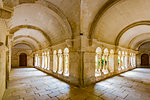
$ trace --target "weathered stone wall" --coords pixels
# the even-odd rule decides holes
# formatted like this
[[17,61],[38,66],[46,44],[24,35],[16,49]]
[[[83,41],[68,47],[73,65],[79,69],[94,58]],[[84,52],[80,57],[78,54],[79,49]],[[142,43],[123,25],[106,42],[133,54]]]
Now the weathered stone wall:
[[0,18],[0,42],[4,43],[2,44],[4,45],[0,46],[0,100],[2,100],[2,97],[4,93],[6,86],[6,54],[7,48],[5,43],[6,39],[6,34],[8,34],[7,31],[6,27],[5,20],[4,20]]
[[32,50],[21,49],[17,48],[19,49],[15,48],[13,48],[12,51],[12,55],[11,60],[12,58],[11,62],[12,60],[12,67],[19,67],[19,55],[22,53],[26,53],[27,55],[27,66],[33,66],[33,59],[32,54]]
[[[149,56],[149,65],[150,63],[150,52],[148,51],[139,51],[139,53],[137,55],[137,66],[140,67],[144,67],[146,66],[141,66],[141,56],[144,54],[148,54]],[[148,67],[148,66],[147,65],[147,67]]]

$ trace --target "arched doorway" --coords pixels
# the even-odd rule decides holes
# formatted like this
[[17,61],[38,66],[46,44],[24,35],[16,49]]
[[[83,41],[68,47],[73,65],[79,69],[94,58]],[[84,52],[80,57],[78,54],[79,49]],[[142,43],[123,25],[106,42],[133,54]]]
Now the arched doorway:
[[27,66],[27,55],[25,53],[21,53],[19,56],[19,66]]
[[141,65],[145,65],[143,66],[149,65],[149,55],[147,54],[143,54],[141,57]]

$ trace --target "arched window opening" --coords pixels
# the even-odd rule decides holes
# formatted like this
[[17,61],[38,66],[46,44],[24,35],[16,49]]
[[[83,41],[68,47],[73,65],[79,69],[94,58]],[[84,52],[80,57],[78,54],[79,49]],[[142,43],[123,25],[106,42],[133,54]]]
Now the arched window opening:
[[109,63],[109,71],[112,72],[114,71],[114,50],[112,49],[110,50]]
[[133,67],[136,67],[136,54],[134,52],[133,57]]
[[128,57],[128,53],[126,52],[125,52],[125,68],[128,68],[128,61],[127,63],[128,60],[127,55]]
[[54,50],[53,55],[53,72],[56,72],[57,70],[57,52],[58,51]]
[[40,62],[41,59],[39,55],[38,57],[38,67],[42,66],[41,65],[41,60]]
[[121,51],[119,51],[118,54],[118,70],[121,70]]
[[38,67],[38,54],[35,54],[35,67]]
[[103,67],[103,72],[104,74],[108,74],[109,73],[108,69],[109,71],[108,67],[109,69],[108,64],[109,66],[108,58],[108,54],[109,52],[107,48],[104,49],[104,54],[102,58],[103,58],[103,64],[104,62]]
[[47,69],[47,53],[45,51],[44,56],[44,67],[45,65],[44,69]]
[[48,50],[47,55],[47,70],[50,70],[50,55]]
[[101,58],[102,54],[101,56],[102,52],[102,51],[100,47],[99,46],[96,50],[95,63],[95,76],[100,76],[102,73],[102,63],[101,59],[103,58]]
[[133,55],[134,54],[130,53],[130,59],[131,67],[133,67]]
[[65,62],[64,67],[64,74],[65,76],[69,76],[69,50],[70,49],[66,48],[64,50],[64,64]]
[[63,62],[62,51],[60,48],[58,51],[59,63],[58,67],[59,65],[58,72],[60,74],[62,74],[63,70],[63,64],[62,60]]
[[42,54],[42,68],[46,67],[45,66],[45,57],[43,52]]
[[125,58],[124,51],[122,51],[121,60],[121,69],[124,69],[125,65],[125,64],[124,61],[125,63]]

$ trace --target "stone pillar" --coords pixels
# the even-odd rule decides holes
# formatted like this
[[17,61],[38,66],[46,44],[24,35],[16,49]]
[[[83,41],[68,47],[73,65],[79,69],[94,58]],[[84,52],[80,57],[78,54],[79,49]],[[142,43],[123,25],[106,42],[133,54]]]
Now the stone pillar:
[[123,67],[125,70],[125,55],[123,55]]
[[127,69],[129,69],[130,65],[130,54],[128,52],[127,57]]
[[118,71],[118,53],[114,53],[114,73],[117,73]]
[[49,52],[50,56],[50,71],[53,72],[53,52],[51,51]]
[[0,68],[1,66],[0,71],[0,100],[2,100],[3,95],[5,90],[7,87],[6,72],[6,52],[9,52],[9,58],[8,59],[10,60],[9,63],[9,68],[8,72],[10,72],[11,68],[11,61],[10,59],[11,55],[10,53],[11,53],[8,49],[11,49],[6,47],[6,44],[7,46],[6,41],[8,42],[6,39],[6,34],[8,34],[8,30],[7,32],[8,29],[6,24],[5,19],[10,19],[11,17],[11,11],[6,11],[6,9],[1,8],[0,11],[0,20],[1,18],[0,22],[1,26],[0,35]]
[[77,51],[73,51],[69,49],[69,72],[70,82],[76,85],[80,86],[82,82],[81,83],[82,79],[81,77],[82,77],[81,71],[82,73],[81,66],[81,59],[82,61],[81,56],[81,52]]
[[104,74],[103,71],[104,66],[102,66],[102,53],[100,56],[100,72],[101,76]]
[[108,74],[110,72],[109,65],[109,59],[110,55],[107,55],[107,68]]
[[83,71],[83,77],[84,75],[83,80],[84,78],[83,85],[85,86],[95,82],[95,52],[83,52],[83,66],[84,64]]
[[42,52],[39,52],[40,64],[40,66],[38,67],[42,68]]
[[104,73],[105,69],[105,55],[103,53],[102,58],[104,59],[103,66],[103,70],[102,70]]
[[12,50],[13,44],[12,37],[15,35],[13,34],[9,34],[8,37],[8,46],[9,52],[9,56],[8,60],[9,58],[8,62],[9,60],[8,64],[9,68],[9,73],[11,70],[11,62]]
[[58,73],[59,69],[59,54],[57,52],[57,69],[56,73]]
[[64,76],[65,73],[65,68],[66,70],[65,66],[66,68],[65,64],[65,60],[66,54],[65,56],[63,52],[62,57],[63,59],[62,64],[63,66],[62,65],[63,69],[62,75],[63,74]]

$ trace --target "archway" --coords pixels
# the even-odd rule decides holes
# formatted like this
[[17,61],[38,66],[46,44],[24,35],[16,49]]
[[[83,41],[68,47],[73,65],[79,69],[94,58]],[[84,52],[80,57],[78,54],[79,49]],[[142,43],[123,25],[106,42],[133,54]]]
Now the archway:
[[21,53],[19,56],[19,66],[27,66],[27,55],[25,53]]
[[143,66],[149,65],[149,55],[147,54],[143,54],[141,57],[141,65],[145,65]]

